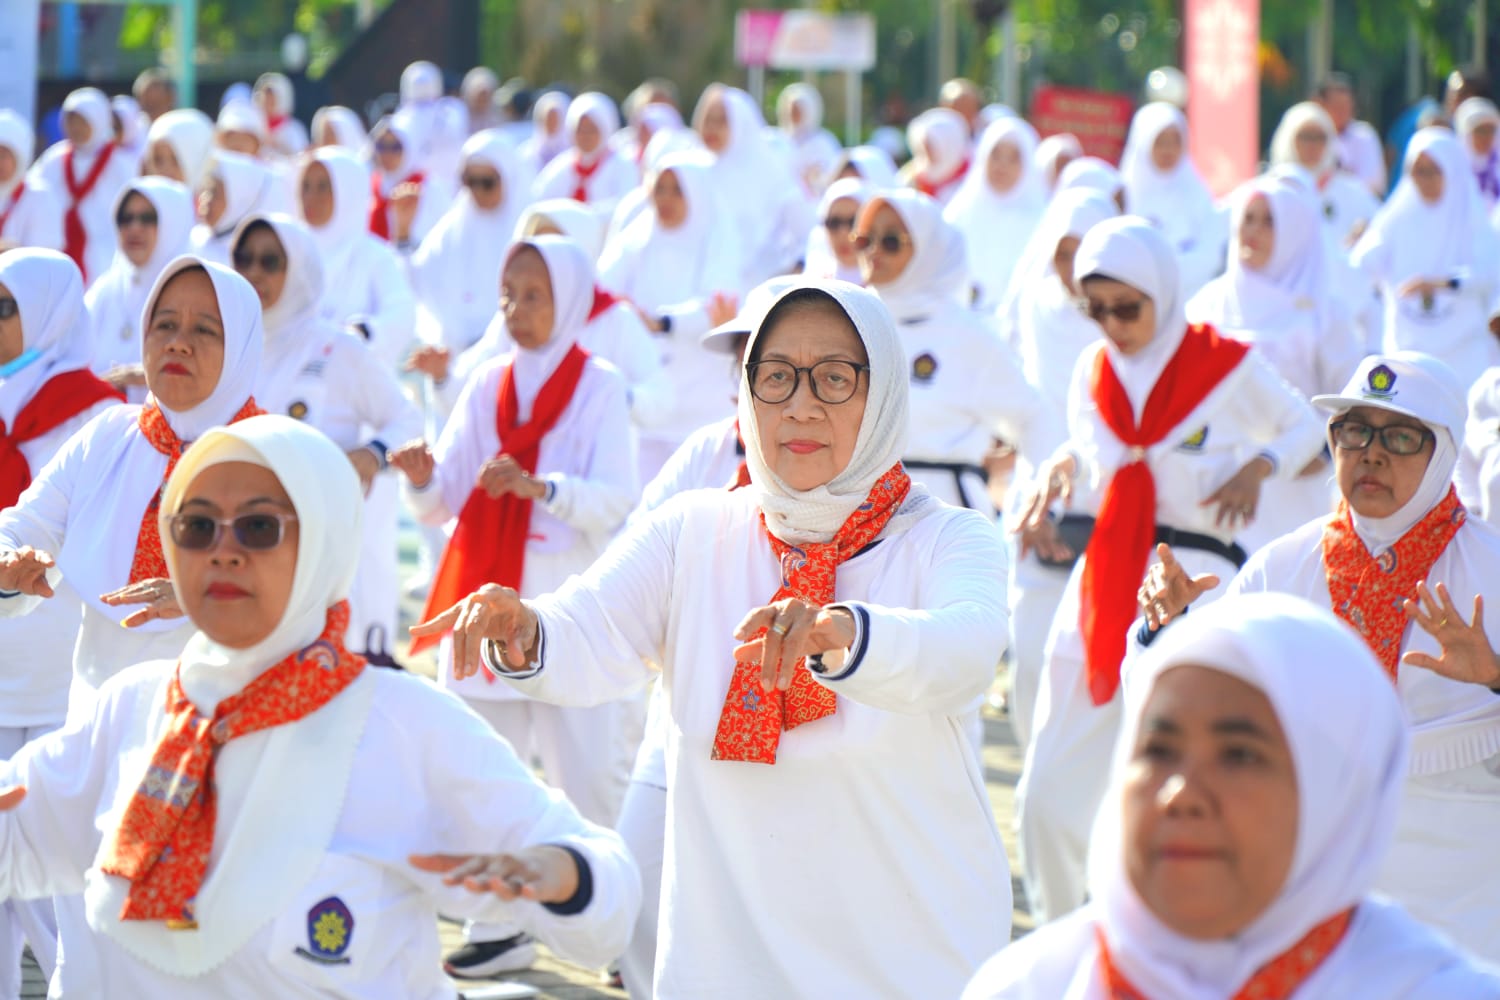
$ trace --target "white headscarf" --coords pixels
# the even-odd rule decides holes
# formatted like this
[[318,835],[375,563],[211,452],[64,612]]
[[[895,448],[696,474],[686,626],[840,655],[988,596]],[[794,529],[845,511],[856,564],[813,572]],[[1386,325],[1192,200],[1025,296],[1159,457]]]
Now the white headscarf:
[[494,169],[500,178],[501,203],[493,210],[481,210],[465,187],[426,239],[462,248],[445,266],[452,268],[453,295],[463,296],[463,290],[476,291],[482,288],[489,302],[506,251],[514,235],[517,223],[528,197],[519,155],[510,139],[498,129],[477,132],[463,144],[462,163],[475,162]]
[[537,394],[581,336],[593,303],[594,268],[583,248],[571,240],[561,236],[541,236],[513,243],[505,258],[506,266],[523,248],[531,248],[541,255],[551,283],[553,302],[553,326],[546,343],[534,349],[517,346],[512,364],[520,419],[528,419]]
[[931,181],[946,181],[968,158],[970,146],[969,128],[961,113],[945,107],[930,109],[915,117],[907,127],[907,144],[920,164],[922,175]]
[[372,144],[377,144],[382,134],[388,134],[399,141],[402,151],[402,160],[393,171],[385,171],[372,161],[373,169],[378,173],[380,190],[383,195],[389,195],[395,187],[421,170],[420,153],[421,137],[414,134],[408,122],[400,121],[393,117],[388,117],[376,123],[370,134]]
[[151,176],[138,178],[119,190],[112,209],[112,217],[117,218],[130,194],[138,194],[149,202],[157,215],[156,243],[145,265],[137,267],[125,257],[123,250],[117,249],[110,270],[124,272],[135,284],[150,285],[173,258],[185,252],[193,222],[193,204],[191,194],[184,185],[164,177]]
[[[1188,152],[1188,128],[1186,116],[1174,105],[1159,101],[1139,108],[1132,120],[1121,162],[1120,172],[1126,192],[1126,209],[1132,214],[1160,220],[1172,218],[1185,212],[1194,212],[1200,218],[1205,207],[1211,211],[1212,198]],[[1152,149],[1158,137],[1169,128],[1176,128],[1182,140],[1182,154],[1175,167],[1169,172],[1160,171],[1151,159]]]
[[213,235],[218,237],[226,236],[234,232],[241,222],[253,212],[266,209],[276,182],[276,176],[256,159],[224,150],[214,152],[208,173],[210,177],[218,177],[225,201],[224,213],[213,227]]
[[590,158],[591,162],[606,154],[609,148],[608,140],[619,128],[619,116],[613,101],[604,94],[596,92],[584,92],[573,99],[568,106],[565,122],[565,133],[570,144],[575,143],[577,130],[584,118],[590,119],[600,132],[601,142]]
[[280,72],[268,72],[262,74],[256,81],[254,91],[269,91],[275,99],[279,115],[292,116],[295,108],[295,91],[289,78]]
[[183,183],[195,191],[204,178],[204,171],[213,148],[214,126],[213,120],[197,109],[185,108],[168,111],[152,123],[147,137],[148,145],[162,140],[169,145],[183,175]]
[[[815,132],[821,127],[824,110],[821,94],[815,87],[803,82],[794,82],[783,89],[778,97],[776,110],[779,128],[795,136],[801,136]],[[795,106],[801,106],[802,122],[793,126],[792,113]]]
[[10,150],[16,161],[16,168],[13,177],[0,187],[0,196],[8,195],[23,179],[33,160],[34,146],[34,134],[28,121],[10,109],[0,109],[0,146]]
[[[800,192],[800,183],[793,173],[788,159],[767,142],[765,119],[753,98],[743,90],[716,83],[706,88],[694,112],[694,126],[700,131],[709,104],[717,96],[722,102],[728,125],[728,143],[721,153],[713,154],[712,183],[739,231],[737,241],[744,251],[742,259],[752,269],[772,237],[777,221],[778,208],[789,196],[789,192]],[[746,274],[747,279],[759,280],[764,275]]]
[[1495,142],[1487,154],[1481,155],[1472,151],[1471,138],[1473,133],[1482,123],[1500,127],[1500,111],[1492,101],[1487,98],[1475,96],[1467,99],[1457,106],[1454,117],[1454,126],[1469,156],[1476,181],[1488,204],[1494,204],[1500,197],[1500,139]]
[[830,175],[836,176],[846,167],[852,167],[862,179],[876,189],[894,188],[898,185],[897,167],[889,153],[875,146],[869,145],[861,145],[846,149],[842,159]]
[[[1125,683],[1123,721],[1107,792],[1094,827],[1089,856],[1089,887],[1113,960],[1127,979],[1147,996],[1188,1000],[1222,1000],[1244,985],[1259,968],[1293,946],[1314,927],[1367,897],[1393,837],[1406,774],[1407,724],[1390,681],[1360,637],[1326,610],[1293,596],[1267,593],[1226,597],[1184,618],[1144,655]],[[1190,664],[1239,678],[1264,693],[1278,717],[1293,759],[1299,801],[1296,845],[1290,870],[1277,898],[1238,935],[1215,942],[1187,938],[1167,928],[1149,909],[1131,884],[1125,865],[1124,788],[1145,710],[1158,679],[1169,670]]]
[[850,200],[855,202],[855,217],[857,221],[861,207],[876,193],[874,187],[860,178],[843,178],[832,183],[825,190],[817,208],[817,223],[810,231],[804,257],[803,273],[810,278],[836,278],[856,284],[863,284],[857,266],[848,274],[834,252],[828,232],[823,223],[837,201]]
[[563,235],[577,243],[587,252],[591,261],[596,261],[604,247],[605,221],[597,214],[570,197],[533,202],[521,213],[514,230],[513,238],[519,240],[531,235],[526,231],[538,220],[547,222],[559,229]]
[[1059,161],[1066,156],[1069,163],[1085,155],[1081,143],[1077,137],[1071,133],[1058,133],[1043,138],[1037,145],[1033,160],[1036,171],[1049,192],[1055,190],[1060,180]]
[[[532,110],[532,117],[535,128],[531,142],[535,143],[538,161],[533,167],[539,169],[568,147],[569,141],[566,120],[570,99],[564,92],[550,89],[537,97]],[[555,109],[562,123],[556,133],[545,132],[547,119]]]
[[1067,190],[1059,190],[1043,214],[1014,269],[999,313],[1003,321],[1014,322],[1024,296],[1036,293],[1039,285],[1045,278],[1056,273],[1054,263],[1058,243],[1066,237],[1081,239],[1098,224],[1118,216],[1118,208],[1110,197],[1094,189],[1081,187]]
[[[965,236],[970,270],[980,290],[980,302],[991,307],[998,304],[1046,205],[1046,185],[1033,164],[1036,150],[1035,132],[1019,118],[1001,118],[986,128],[979,140],[972,166],[944,210],[944,217]],[[997,192],[988,181],[988,159],[1002,142],[1011,145],[1019,155],[1020,169],[1015,185],[1004,193]]]
[[399,89],[399,96],[402,104],[430,102],[435,101],[443,96],[444,88],[442,73],[439,67],[430,61],[422,60],[409,64],[402,72]]
[[118,119],[120,136],[119,145],[137,155],[143,153],[150,121],[134,98],[126,95],[119,95],[110,100],[112,116]]
[[1273,135],[1270,147],[1271,162],[1276,165],[1285,164],[1303,166],[1297,154],[1295,138],[1298,132],[1309,125],[1316,126],[1327,137],[1322,158],[1311,170],[1318,179],[1336,168],[1338,134],[1332,119],[1321,105],[1313,101],[1305,101],[1294,105],[1283,115]]
[[0,281],[17,303],[22,332],[22,356],[32,356],[20,369],[0,378],[0,421],[13,428],[15,417],[41,386],[58,374],[87,367],[92,354],[88,315],[84,307],[82,277],[75,263],[64,254],[49,249],[19,248],[0,254]]
[[[904,454],[908,430],[908,395],[907,358],[892,315],[871,291],[841,281],[803,280],[785,291],[750,335],[745,357],[757,357],[757,344],[775,322],[788,298],[828,296],[848,317],[865,348],[869,365],[869,387],[864,413],[849,464],[827,484],[805,492],[790,487],[766,464],[747,373],[742,368],[738,397],[738,416],[749,471],[769,533],[791,545],[830,541],[846,520],[867,498],[874,485]],[[914,484],[898,515],[882,534],[900,530],[936,503],[920,486]]]
[[1084,156],[1070,162],[1059,175],[1055,193],[1076,189],[1086,189],[1096,191],[1113,200],[1124,191],[1124,182],[1118,170],[1106,161],[1093,156]]
[[89,124],[91,131],[89,141],[75,148],[78,153],[88,155],[101,149],[114,138],[113,117],[109,100],[103,92],[94,87],[84,87],[70,93],[64,101],[62,109],[64,114],[77,113]]
[[1112,367],[1126,392],[1135,414],[1139,417],[1154,386],[1182,342],[1187,330],[1179,268],[1175,254],[1159,231],[1149,221],[1132,215],[1104,221],[1088,232],[1077,251],[1074,270],[1079,281],[1089,277],[1109,278],[1135,288],[1154,303],[1156,327],[1152,340],[1136,354],[1125,355],[1107,338],[1103,339]]
[[255,136],[263,142],[267,137],[267,125],[265,117],[260,108],[247,99],[237,99],[226,102],[221,108],[216,121],[216,129],[219,133],[230,132],[242,132]]
[[912,255],[904,270],[891,281],[872,289],[900,323],[931,316],[956,304],[962,304],[969,289],[970,273],[964,234],[944,218],[942,207],[930,197],[910,189],[879,192],[866,203],[860,214],[861,226],[872,217],[881,204],[889,205],[902,220],[912,239]]
[[311,228],[327,273],[337,275],[346,273],[346,264],[355,246],[368,232],[370,187],[370,175],[364,163],[351,152],[340,147],[321,147],[313,151],[307,166],[314,162],[322,164],[328,173],[333,194],[333,212],[326,225]]
[[357,113],[348,107],[334,105],[321,108],[313,115],[311,131],[314,140],[321,143],[321,136],[325,126],[332,129],[335,139],[334,145],[359,153],[368,145],[368,134],[363,121]]

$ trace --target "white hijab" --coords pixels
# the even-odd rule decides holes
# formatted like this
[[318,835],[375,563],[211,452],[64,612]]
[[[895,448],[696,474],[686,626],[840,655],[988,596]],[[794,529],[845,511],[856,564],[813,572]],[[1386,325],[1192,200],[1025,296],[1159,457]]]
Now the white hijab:
[[875,146],[869,145],[862,145],[848,148],[830,175],[835,177],[846,168],[852,167],[862,180],[877,189],[895,188],[898,184],[898,173],[896,165],[889,153]]
[[1060,180],[1061,169],[1058,164],[1065,156],[1069,163],[1085,155],[1080,140],[1071,133],[1057,133],[1042,139],[1037,145],[1034,158],[1034,165],[1049,193],[1055,190]]
[[[1470,144],[1472,135],[1479,126],[1486,123],[1500,127],[1500,109],[1488,98],[1475,96],[1467,99],[1457,106],[1454,116],[1454,127],[1469,155],[1476,180],[1482,187],[1486,178],[1493,182],[1500,180],[1500,166],[1496,166],[1500,158],[1500,140],[1493,145],[1489,153],[1482,156],[1473,152]],[[1488,194],[1491,201],[1495,194]]]
[[210,177],[217,177],[223,190],[225,207],[222,215],[212,230],[212,236],[220,238],[230,236],[252,212],[266,210],[277,180],[275,175],[259,161],[243,155],[220,149],[214,153],[208,173]]
[[43,385],[58,374],[87,367],[93,353],[88,315],[84,307],[82,277],[75,263],[64,254],[49,249],[19,248],[0,254],[0,281],[17,303],[22,332],[22,354],[17,360],[30,356],[23,366],[0,378],[0,421],[11,428],[18,413]]
[[1133,355],[1124,355],[1107,337],[1103,340],[1111,362],[1138,419],[1159,377],[1181,344],[1187,330],[1179,268],[1175,254],[1159,231],[1149,221],[1130,215],[1101,222],[1084,237],[1075,257],[1075,274],[1080,282],[1089,277],[1109,278],[1134,288],[1154,302],[1156,329],[1150,343]]
[[1059,242],[1066,237],[1082,239],[1091,229],[1103,222],[1118,216],[1118,207],[1111,198],[1095,189],[1081,187],[1064,190],[1059,190],[1044,212],[1013,271],[999,314],[1003,323],[1015,323],[1023,298],[1036,294],[1042,282],[1055,273],[1054,260]]
[[[972,166],[944,210],[944,217],[965,236],[970,268],[981,291],[980,301],[992,306],[998,304],[1046,205],[1047,188],[1035,165],[1036,143],[1034,130],[1020,118],[1002,118],[987,127],[980,137]],[[987,164],[994,150],[1002,143],[1011,145],[1019,155],[1021,169],[1014,187],[1003,193],[997,192],[989,182]]]
[[185,108],[168,111],[151,124],[147,138],[148,146],[162,140],[169,145],[183,175],[183,183],[191,190],[196,190],[204,179],[206,166],[213,148],[214,122],[198,109]]
[[[824,111],[822,97],[818,90],[809,84],[800,81],[787,85],[778,96],[776,109],[778,126],[789,135],[795,139],[815,133],[821,128]],[[792,119],[794,107],[800,107],[803,121],[795,126]]]
[[[738,414],[748,470],[770,533],[788,544],[827,543],[866,498],[877,481],[902,458],[907,441],[909,392],[906,355],[891,313],[872,292],[843,281],[803,280],[784,291],[751,334],[745,357],[756,358],[758,342],[776,322],[782,304],[791,299],[830,297],[848,317],[865,348],[869,364],[869,387],[865,409],[849,464],[826,485],[804,491],[792,489],[766,464],[747,373],[742,368],[738,397]],[[904,529],[912,520],[938,505],[920,486],[913,484],[904,504],[883,535]]]
[[193,223],[193,204],[191,194],[184,185],[164,177],[151,176],[139,178],[122,187],[116,197],[112,210],[112,218],[117,218],[130,194],[138,194],[148,201],[157,215],[156,242],[146,263],[138,267],[127,258],[122,250],[117,248],[109,271],[99,279],[122,280],[125,288],[135,287],[143,290],[151,285],[169,262],[187,250]]
[[605,234],[605,220],[582,204],[570,198],[557,198],[534,202],[521,212],[514,229],[513,238],[519,240],[534,234],[528,232],[532,225],[544,222],[556,227],[565,236],[579,244],[588,254],[591,261],[596,261],[603,249]]
[[363,121],[357,113],[348,107],[334,105],[321,108],[313,115],[311,130],[313,140],[321,145],[321,137],[325,127],[332,129],[335,139],[335,145],[357,153],[362,151],[368,143],[368,134]]
[[1124,181],[1119,171],[1106,161],[1097,157],[1084,156],[1071,161],[1059,175],[1055,191],[1059,194],[1065,190],[1080,189],[1095,190],[1114,201],[1124,190]]
[[94,87],[84,87],[70,93],[64,101],[62,110],[64,114],[77,113],[90,125],[91,135],[87,142],[74,148],[77,154],[89,157],[114,140],[113,114],[109,100],[103,92]]
[[528,419],[538,393],[582,335],[593,303],[594,285],[594,268],[583,248],[571,240],[561,236],[541,236],[513,243],[506,255],[505,264],[524,248],[531,248],[540,254],[547,270],[552,290],[554,321],[548,340],[537,349],[516,346],[512,364],[519,416],[523,422]]
[[[1305,101],[1294,105],[1283,115],[1273,135],[1270,147],[1270,158],[1273,165],[1292,165],[1309,169],[1318,180],[1337,168],[1338,134],[1332,119],[1321,105],[1313,101]],[[1301,162],[1297,153],[1295,138],[1297,133],[1309,125],[1317,127],[1327,138],[1321,160],[1313,168],[1307,168]]]
[[890,282],[872,289],[900,322],[910,322],[929,317],[963,303],[971,281],[964,235],[944,217],[942,208],[935,200],[915,190],[899,189],[879,193],[868,201],[860,213],[861,226],[883,204],[890,206],[902,220],[912,239],[912,255],[904,270]]
[[119,145],[137,158],[143,153],[150,122],[135,99],[127,95],[118,95],[110,100],[112,115],[119,123]]
[[333,212],[326,225],[311,228],[327,273],[338,275],[347,273],[347,266],[354,248],[368,235],[370,188],[370,175],[366,166],[355,154],[340,147],[319,147],[305,164],[321,163],[328,172],[333,194]]
[[[1094,827],[1089,855],[1089,887],[1113,959],[1128,980],[1146,996],[1190,1000],[1222,1000],[1242,986],[1259,968],[1294,945],[1315,926],[1363,900],[1370,891],[1393,836],[1406,773],[1407,724],[1392,685],[1364,643],[1329,611],[1295,597],[1269,593],[1227,597],[1184,618],[1145,654],[1126,680],[1122,726],[1107,792]],[[1298,828],[1291,868],[1278,896],[1245,930],[1229,940],[1201,941],[1180,936],[1158,920],[1133,888],[1125,868],[1124,787],[1146,707],[1158,679],[1168,670],[1187,665],[1206,667],[1244,681],[1266,694],[1280,722],[1293,758],[1299,801]]]
[[601,139],[599,146],[589,158],[588,163],[595,162],[609,151],[609,139],[619,128],[619,116],[613,101],[604,94],[596,92],[585,92],[574,98],[569,104],[565,120],[565,133],[570,144],[576,144],[577,129],[585,118],[591,120],[599,131]]
[[14,175],[9,181],[0,186],[0,198],[9,196],[16,186],[23,181],[33,159],[34,147],[34,134],[29,122],[11,109],[0,109],[0,146],[8,149],[16,160],[16,167]]
[[946,106],[927,110],[914,118],[907,127],[907,143],[919,165],[921,176],[931,182],[947,182],[969,156],[970,144],[969,128],[962,115]]
[[[1189,154],[1187,118],[1175,105],[1158,101],[1146,105],[1137,111],[1132,121],[1121,161],[1120,172],[1126,192],[1126,209],[1132,214],[1164,221],[1181,217],[1200,220],[1212,207],[1212,198]],[[1158,137],[1169,128],[1176,128],[1182,140],[1182,154],[1173,170],[1164,172],[1157,168],[1151,157],[1153,146]]]
[[849,177],[835,181],[825,189],[817,209],[817,222],[810,231],[804,255],[803,273],[810,278],[836,278],[858,284],[863,282],[857,265],[848,272],[838,259],[833,249],[828,231],[823,224],[834,204],[842,199],[855,201],[855,219],[864,205],[875,193],[874,187],[862,179]]
[[[712,184],[739,231],[737,242],[744,249],[743,262],[752,267],[773,236],[777,222],[777,207],[786,201],[790,193],[800,197],[800,182],[793,174],[788,158],[767,142],[765,120],[758,106],[746,91],[716,83],[706,88],[694,112],[694,126],[700,133],[709,103],[717,96],[722,102],[728,125],[729,139],[722,152],[713,155]],[[745,278],[758,280],[764,276],[747,274]]]

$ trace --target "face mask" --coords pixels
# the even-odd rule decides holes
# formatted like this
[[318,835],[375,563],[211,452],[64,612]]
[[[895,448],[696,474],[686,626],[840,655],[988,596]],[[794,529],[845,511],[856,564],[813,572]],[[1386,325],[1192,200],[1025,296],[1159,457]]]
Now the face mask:
[[26,368],[40,357],[40,352],[35,349],[28,349],[9,362],[0,366],[0,378],[7,378]]

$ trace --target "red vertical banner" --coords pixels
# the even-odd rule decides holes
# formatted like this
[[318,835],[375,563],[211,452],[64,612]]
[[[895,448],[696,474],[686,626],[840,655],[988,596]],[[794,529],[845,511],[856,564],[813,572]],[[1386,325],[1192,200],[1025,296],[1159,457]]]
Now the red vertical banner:
[[1219,197],[1255,175],[1259,159],[1259,0],[1186,0],[1186,57],[1189,92],[1188,112],[1191,154],[1211,191]]

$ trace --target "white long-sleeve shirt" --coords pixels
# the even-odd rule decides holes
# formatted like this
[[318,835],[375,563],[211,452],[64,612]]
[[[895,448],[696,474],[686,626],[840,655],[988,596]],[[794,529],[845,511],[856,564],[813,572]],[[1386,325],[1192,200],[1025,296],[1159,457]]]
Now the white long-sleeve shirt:
[[[28,181],[0,231],[0,245],[23,247],[36,247],[61,251],[64,245],[63,210],[55,193],[41,184]],[[9,203],[14,189],[0,197],[0,213]]]
[[360,233],[356,238],[341,271],[328,274],[327,288],[322,301],[322,316],[340,326],[361,323],[369,330],[369,346],[391,371],[397,371],[415,337],[416,303],[400,259],[388,244],[367,233]]

